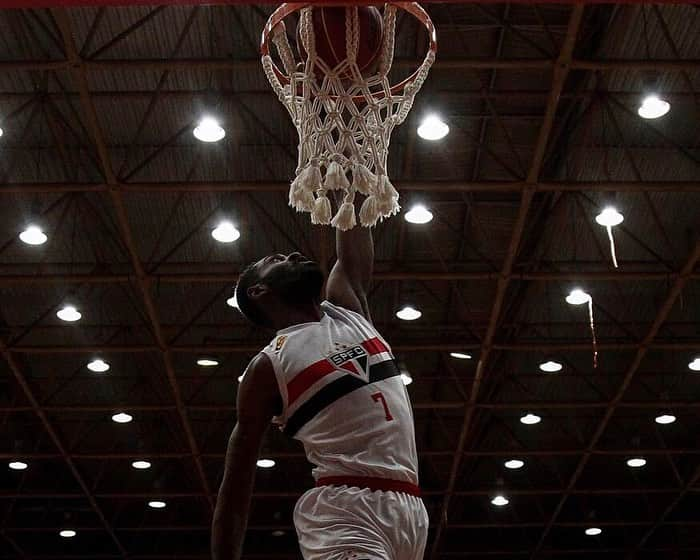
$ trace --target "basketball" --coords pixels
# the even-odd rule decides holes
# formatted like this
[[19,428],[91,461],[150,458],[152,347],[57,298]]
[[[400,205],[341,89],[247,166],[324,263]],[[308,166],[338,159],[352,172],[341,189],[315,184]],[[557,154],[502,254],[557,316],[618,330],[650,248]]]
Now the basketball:
[[[314,7],[312,13],[312,19],[317,57],[332,69],[342,62],[347,58],[346,39],[346,8],[342,6],[333,7]],[[383,35],[383,22],[381,13],[377,8],[369,6],[355,7],[358,13],[359,33],[357,64],[361,73],[365,77],[375,73],[381,50]],[[306,59],[307,55],[302,43],[298,25],[297,30],[297,43],[302,59]],[[345,72],[342,77],[350,78],[350,72]]]

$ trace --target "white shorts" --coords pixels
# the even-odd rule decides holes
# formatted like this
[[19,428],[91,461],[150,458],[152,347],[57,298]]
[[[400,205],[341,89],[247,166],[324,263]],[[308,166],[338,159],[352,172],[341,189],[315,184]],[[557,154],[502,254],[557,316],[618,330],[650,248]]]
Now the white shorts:
[[342,486],[321,486],[308,491],[298,500],[294,512],[294,522],[304,560],[422,560],[428,532],[428,515],[421,498],[400,492],[372,490],[365,488]]

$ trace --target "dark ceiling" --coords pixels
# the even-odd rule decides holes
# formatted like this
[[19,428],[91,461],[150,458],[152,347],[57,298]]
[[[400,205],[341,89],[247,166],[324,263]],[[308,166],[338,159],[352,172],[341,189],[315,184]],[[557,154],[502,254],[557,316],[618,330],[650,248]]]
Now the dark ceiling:
[[[389,168],[405,207],[422,200],[436,215],[430,225],[411,225],[398,215],[376,229],[376,271],[370,303],[375,321],[411,375],[421,474],[431,525],[426,558],[694,559],[700,556],[700,375],[687,367],[700,353],[700,12],[695,5],[583,4],[427,4],[439,31],[439,57],[407,121],[393,134]],[[287,208],[285,192],[296,163],[297,137],[287,113],[272,94],[260,66],[256,42],[272,5],[32,8],[0,12],[0,337],[0,558],[208,559],[209,525],[227,439],[235,421],[236,379],[269,334],[250,328],[226,302],[241,266],[272,251],[300,250],[332,265],[332,234]],[[313,482],[301,448],[272,431],[263,452],[278,464],[258,474],[245,558],[300,558],[291,522],[293,503]],[[399,24],[396,55],[400,72],[421,58],[425,39],[410,22]],[[672,105],[666,117],[648,122],[635,114],[642,94],[651,81]],[[416,124],[430,110],[440,113],[452,129],[445,140],[431,144],[415,136]],[[205,111],[220,117],[228,136],[215,146],[199,143],[191,131]],[[587,309],[567,305],[563,298],[577,285],[592,295],[599,358],[595,369]],[[606,231],[593,218],[612,202],[626,217],[614,230],[619,268],[613,268]],[[242,237],[232,245],[217,244],[209,232],[222,217],[236,222]],[[17,238],[31,220],[42,224],[49,242],[33,248]],[[81,309],[82,321],[64,324],[54,313],[67,302]],[[422,318],[407,324],[394,316],[403,303],[422,309]],[[97,375],[85,367],[96,356],[110,363],[110,371]],[[564,365],[557,374],[544,374],[537,366],[548,359]],[[109,418],[118,411],[130,412],[134,422],[118,425]],[[524,425],[518,419],[528,412],[541,416],[541,424]],[[673,412],[677,422],[660,426],[653,418]],[[511,500],[504,508],[489,503],[498,492]],[[625,465],[632,456],[648,460],[642,469]],[[525,467],[509,471],[503,462],[517,457]],[[199,367],[201,357],[216,357],[218,367]],[[137,458],[151,461],[148,471],[131,468]],[[26,471],[9,470],[10,460],[28,463]],[[453,359],[449,352],[468,352],[472,360]],[[166,501],[165,509],[148,508],[148,500]],[[603,529],[598,537],[583,534],[589,526]],[[78,532],[72,539],[58,537],[68,527]]]

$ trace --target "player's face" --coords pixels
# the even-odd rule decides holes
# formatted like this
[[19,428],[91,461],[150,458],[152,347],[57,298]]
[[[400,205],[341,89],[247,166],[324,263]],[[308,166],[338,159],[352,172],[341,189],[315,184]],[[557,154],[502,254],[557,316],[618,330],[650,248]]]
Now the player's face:
[[324,278],[319,265],[298,252],[294,252],[288,255],[278,254],[269,255],[257,263],[261,283],[265,284],[286,303],[292,305],[317,300],[320,296]]

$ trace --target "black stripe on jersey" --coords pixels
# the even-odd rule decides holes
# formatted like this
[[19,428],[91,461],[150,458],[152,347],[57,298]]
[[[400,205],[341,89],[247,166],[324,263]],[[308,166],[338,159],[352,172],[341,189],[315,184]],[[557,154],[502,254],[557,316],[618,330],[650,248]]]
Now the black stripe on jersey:
[[369,375],[369,384],[354,375],[348,374],[328,384],[320,390],[306,402],[298,408],[296,412],[289,418],[283,431],[287,435],[292,437],[308,422],[312,419],[322,410],[340,398],[360,388],[372,383],[400,375],[400,370],[393,359],[371,365]]

